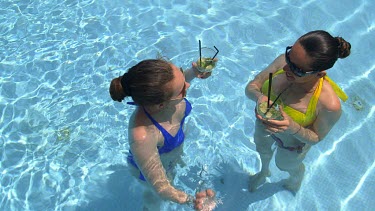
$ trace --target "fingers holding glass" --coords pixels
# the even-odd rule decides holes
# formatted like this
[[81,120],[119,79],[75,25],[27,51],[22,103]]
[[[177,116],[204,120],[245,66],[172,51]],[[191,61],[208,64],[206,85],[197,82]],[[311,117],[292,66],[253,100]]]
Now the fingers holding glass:
[[215,45],[213,50],[213,48],[205,47],[201,47],[201,42],[199,39],[199,56],[196,63],[197,65],[197,70],[202,73],[208,72],[212,72],[213,68],[215,68],[216,64],[218,60],[216,57],[219,52],[219,51]]

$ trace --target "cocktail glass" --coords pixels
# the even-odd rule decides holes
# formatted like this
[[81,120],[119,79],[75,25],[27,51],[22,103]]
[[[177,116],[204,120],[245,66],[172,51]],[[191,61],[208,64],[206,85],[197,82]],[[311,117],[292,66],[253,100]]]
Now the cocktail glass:
[[283,120],[283,117],[280,110],[280,106],[276,103],[274,103],[272,107],[268,108],[267,105],[268,104],[267,101],[262,101],[264,102],[258,102],[257,105],[257,113],[265,119],[276,120]]
[[197,63],[197,67],[198,71],[202,73],[207,72],[212,72],[213,69],[216,65],[217,59],[215,59],[216,55],[220,52],[219,51],[214,45],[214,49],[207,47],[201,47],[201,42],[199,39],[199,57],[196,63]]

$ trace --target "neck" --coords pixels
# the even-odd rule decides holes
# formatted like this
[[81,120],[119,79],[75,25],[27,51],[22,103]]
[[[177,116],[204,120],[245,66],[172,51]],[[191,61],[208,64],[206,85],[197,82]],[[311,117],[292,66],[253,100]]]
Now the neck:
[[149,113],[151,115],[158,115],[162,113],[164,113],[162,112],[166,109],[164,108],[160,108],[160,106],[158,105],[154,105],[150,106],[143,106],[144,110],[148,111],[146,112]]
[[159,122],[164,122],[169,121],[171,120],[174,113],[174,112],[170,106],[159,107],[159,105],[155,105],[153,106],[144,106],[144,108],[153,118]]
[[306,81],[302,83],[292,83],[292,87],[298,87],[301,92],[308,93],[314,92],[316,88],[317,87],[320,80],[320,78],[316,79],[318,80],[310,80],[306,82]]

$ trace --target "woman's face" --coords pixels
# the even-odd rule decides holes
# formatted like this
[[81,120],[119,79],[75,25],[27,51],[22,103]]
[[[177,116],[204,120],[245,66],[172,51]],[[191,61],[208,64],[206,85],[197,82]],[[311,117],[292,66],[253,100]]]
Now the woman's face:
[[186,91],[190,86],[190,84],[189,83],[185,81],[185,77],[183,73],[182,69],[172,64],[171,65],[174,76],[173,80],[169,81],[167,85],[168,89],[172,91],[173,92],[172,96],[170,100],[174,100],[183,99],[186,95]]
[[287,80],[292,81],[296,80],[300,80],[309,76],[317,73],[317,71],[315,71],[310,68],[311,60],[311,59],[307,54],[305,50],[300,44],[298,41],[291,47],[287,47],[285,55],[286,63],[287,63],[284,67],[284,69],[286,73]]

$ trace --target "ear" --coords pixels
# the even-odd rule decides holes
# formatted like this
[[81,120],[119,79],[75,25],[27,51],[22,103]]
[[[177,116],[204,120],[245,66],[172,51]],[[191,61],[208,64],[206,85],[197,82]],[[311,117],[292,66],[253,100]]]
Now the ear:
[[322,78],[323,77],[327,75],[325,74],[327,74],[325,70],[318,72],[317,75],[318,78]]
[[165,104],[164,103],[160,103],[158,106],[159,111],[160,110],[164,108],[165,106]]

